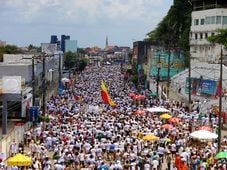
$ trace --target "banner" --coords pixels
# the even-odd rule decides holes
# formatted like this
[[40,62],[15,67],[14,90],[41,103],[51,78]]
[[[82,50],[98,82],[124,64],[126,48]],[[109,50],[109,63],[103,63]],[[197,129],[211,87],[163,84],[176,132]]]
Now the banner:
[[[202,79],[198,78],[191,78],[191,94],[194,95],[202,95],[200,94],[209,95],[215,95],[217,90],[217,82],[213,80]],[[189,79],[187,76],[186,80],[185,93],[189,93]]]
[[37,122],[38,120],[38,113],[39,115],[38,107],[36,106],[32,106],[31,108],[30,106],[29,113],[30,113],[29,120],[31,122]]

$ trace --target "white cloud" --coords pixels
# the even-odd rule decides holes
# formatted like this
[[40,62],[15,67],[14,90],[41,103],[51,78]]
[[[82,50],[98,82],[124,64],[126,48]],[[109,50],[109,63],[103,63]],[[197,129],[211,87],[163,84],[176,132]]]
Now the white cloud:
[[78,21],[87,22],[95,22],[100,19],[104,19],[117,20],[119,19],[124,20],[138,20],[136,19],[147,21],[151,21],[152,17],[158,14],[160,15],[161,10],[166,0],[69,0],[65,1],[59,0],[7,0],[5,3],[8,8],[14,10],[18,10],[18,18],[22,18],[28,21],[32,21],[34,19],[41,17],[47,16],[47,20],[49,15],[55,15],[57,20],[61,19],[65,21],[75,19]]
[[79,41],[80,46],[85,46],[91,43],[103,46],[105,40],[105,36],[108,35],[110,42],[125,44],[131,44],[133,39],[139,40],[143,39],[146,33],[155,28],[157,24],[165,15],[173,1],[174,0],[0,0],[0,19],[1,27],[0,31],[1,39],[17,44],[27,44],[28,42],[33,43],[38,45],[40,42],[49,41],[49,37],[51,34],[55,34],[59,35],[64,33],[70,35]]

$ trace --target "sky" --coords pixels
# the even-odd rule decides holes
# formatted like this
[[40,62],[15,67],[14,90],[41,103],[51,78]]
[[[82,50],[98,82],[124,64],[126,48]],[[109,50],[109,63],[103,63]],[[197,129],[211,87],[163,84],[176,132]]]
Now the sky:
[[161,21],[168,11],[174,0],[0,0],[0,40],[4,40],[9,44],[13,44],[22,47],[31,44],[38,46],[42,43],[46,42],[50,42],[50,35],[57,35],[60,40],[60,34],[70,35],[72,40],[78,40],[78,46],[82,48],[89,47],[98,46],[102,48],[105,46],[106,35],[108,38],[109,45],[128,46],[132,46],[133,41],[143,40],[146,36],[147,33],[156,28],[157,24]]

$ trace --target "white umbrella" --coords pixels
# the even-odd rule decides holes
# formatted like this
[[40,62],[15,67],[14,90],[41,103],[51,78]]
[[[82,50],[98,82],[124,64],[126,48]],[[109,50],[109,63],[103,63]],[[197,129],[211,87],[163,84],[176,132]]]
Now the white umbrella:
[[64,79],[63,77],[61,81],[65,82],[69,82],[70,80],[69,79],[64,77]]
[[162,107],[152,107],[154,108],[149,108],[145,109],[146,111],[153,112],[171,112],[169,110]]
[[190,135],[192,138],[201,139],[205,139],[206,140],[211,139],[215,139],[219,136],[218,135],[209,131],[205,130],[197,130],[199,131],[195,131],[190,134]]

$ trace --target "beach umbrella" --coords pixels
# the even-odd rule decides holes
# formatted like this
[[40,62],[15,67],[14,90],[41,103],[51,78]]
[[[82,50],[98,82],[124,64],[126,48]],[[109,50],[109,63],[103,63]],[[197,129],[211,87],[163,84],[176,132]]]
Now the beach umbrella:
[[137,94],[132,93],[129,93],[128,95],[129,97],[133,97]]
[[63,83],[68,82],[70,82],[70,79],[66,78],[62,78],[61,80]]
[[211,131],[213,130],[209,127],[205,126],[202,126],[198,127],[198,130],[204,130]]
[[154,135],[150,134],[146,135],[143,137],[144,142],[145,141],[154,141],[158,140],[158,137]]
[[139,95],[139,97],[141,100],[145,99],[145,96],[143,95]]
[[161,128],[168,129],[172,129],[174,127],[170,124],[165,124],[161,126]]
[[158,95],[155,93],[151,93],[147,96],[156,97]]
[[215,139],[219,136],[218,135],[209,131],[205,130],[198,130],[193,132],[189,135],[193,138],[200,139],[208,140]]
[[134,100],[140,100],[140,99],[139,95],[136,95],[132,97]]
[[222,159],[227,158],[227,152],[219,152],[215,157],[215,158],[220,159]]
[[169,119],[168,118],[168,122],[175,123],[179,123],[181,120],[179,118],[173,117]]
[[162,107],[154,107],[150,108],[146,108],[145,110],[147,110],[149,112],[156,113],[160,112],[165,113],[170,113],[170,111],[169,110]]
[[172,116],[168,114],[162,114],[160,117],[160,118],[165,119],[170,119]]
[[167,142],[171,142],[171,139],[168,138],[164,138],[164,141]]
[[145,114],[145,111],[143,110],[138,110],[134,113],[137,115],[141,115]]
[[30,166],[32,164],[32,160],[31,158],[20,153],[17,153],[15,156],[11,157],[6,161],[8,166]]

